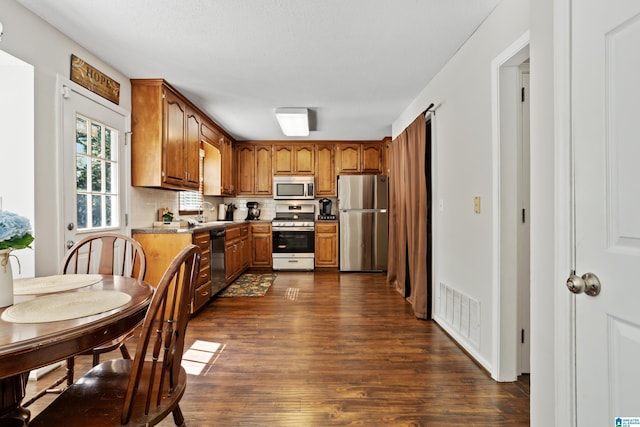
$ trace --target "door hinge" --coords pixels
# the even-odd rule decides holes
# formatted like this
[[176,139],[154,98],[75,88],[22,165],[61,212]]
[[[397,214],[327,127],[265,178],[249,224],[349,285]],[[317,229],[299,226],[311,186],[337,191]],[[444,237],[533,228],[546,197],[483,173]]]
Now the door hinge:
[[521,90],[521,102],[524,102],[525,100],[525,87],[522,87]]
[[128,220],[128,213],[125,213],[125,227],[129,225]]
[[523,328],[521,331],[521,343],[525,343],[525,331]]
[[526,213],[525,209],[522,209],[522,223],[526,223],[526,215],[525,211]]

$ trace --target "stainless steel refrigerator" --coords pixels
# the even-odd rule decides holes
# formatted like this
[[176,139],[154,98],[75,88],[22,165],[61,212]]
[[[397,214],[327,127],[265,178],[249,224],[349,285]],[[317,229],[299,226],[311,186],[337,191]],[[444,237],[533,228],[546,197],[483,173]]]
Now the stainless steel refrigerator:
[[369,175],[339,175],[338,180],[338,204],[340,232],[340,271],[383,271],[387,269],[388,238],[388,180],[387,176]]

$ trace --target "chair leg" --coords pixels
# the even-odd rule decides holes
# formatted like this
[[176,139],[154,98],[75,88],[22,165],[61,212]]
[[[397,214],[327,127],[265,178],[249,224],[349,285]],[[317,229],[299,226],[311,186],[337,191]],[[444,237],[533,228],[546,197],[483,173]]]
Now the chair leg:
[[71,357],[67,359],[66,380],[67,386],[69,386],[73,384],[74,380],[74,372],[75,358]]
[[186,427],[184,417],[179,406],[180,405],[177,405],[172,412],[174,420],[175,425],[179,427]]
[[93,350],[92,355],[92,366],[94,367],[98,365],[99,363],[100,355],[101,354]]
[[124,343],[121,344],[120,349],[122,355],[124,359],[126,359],[130,360],[131,358],[130,354]]
[[[67,359],[66,366],[65,375],[56,380],[55,382],[39,392],[26,401],[22,402],[21,406],[25,408],[29,406],[37,400],[47,394],[52,393],[58,394],[62,392],[65,388],[73,384],[74,380],[74,371],[75,359],[72,357]],[[57,387],[64,382],[66,382],[66,387]]]
[[21,405],[23,408],[27,408],[29,406],[37,400],[49,393],[61,393],[62,389],[56,387],[61,384],[65,381],[67,377],[65,376],[57,380],[47,388],[42,390],[36,394],[26,401],[23,401]]

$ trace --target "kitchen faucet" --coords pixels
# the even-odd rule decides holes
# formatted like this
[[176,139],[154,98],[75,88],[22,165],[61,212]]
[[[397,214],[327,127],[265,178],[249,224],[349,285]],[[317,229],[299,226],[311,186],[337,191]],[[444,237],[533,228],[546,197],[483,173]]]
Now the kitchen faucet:
[[212,211],[214,210],[214,207],[210,202],[204,201],[200,204],[199,208],[199,212],[197,217],[196,220],[201,223],[206,221],[206,217],[203,212],[204,208],[203,210],[204,205],[208,205],[209,206],[209,210]]

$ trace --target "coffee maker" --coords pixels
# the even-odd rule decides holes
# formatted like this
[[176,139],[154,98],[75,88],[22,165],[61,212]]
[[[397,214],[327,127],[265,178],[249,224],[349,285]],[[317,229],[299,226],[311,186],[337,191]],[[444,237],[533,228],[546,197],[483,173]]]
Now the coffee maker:
[[258,202],[247,202],[247,209],[248,213],[246,219],[247,220],[249,221],[254,220],[258,220],[260,215],[260,209],[258,209]]
[[332,201],[329,199],[325,198],[318,200],[320,207],[318,218],[318,220],[335,220],[336,216],[331,214],[332,208]]

